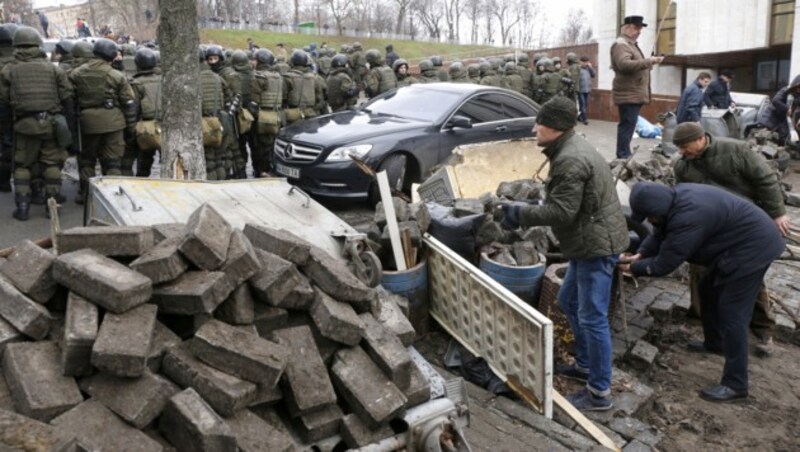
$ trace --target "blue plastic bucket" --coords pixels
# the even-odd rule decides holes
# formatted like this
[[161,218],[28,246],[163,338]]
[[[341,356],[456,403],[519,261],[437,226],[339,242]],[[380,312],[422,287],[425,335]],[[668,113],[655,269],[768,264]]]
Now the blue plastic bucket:
[[423,261],[415,266],[404,271],[388,271],[384,270],[381,282],[382,286],[387,290],[398,295],[406,297],[409,301],[410,320],[418,335],[428,333],[429,325],[428,315],[429,307],[428,284],[428,272],[427,261]]
[[540,256],[540,264],[529,266],[509,266],[496,262],[491,259],[484,253],[482,253],[479,268],[490,277],[508,289],[522,300],[535,307],[537,306],[543,278],[546,268],[544,256]]

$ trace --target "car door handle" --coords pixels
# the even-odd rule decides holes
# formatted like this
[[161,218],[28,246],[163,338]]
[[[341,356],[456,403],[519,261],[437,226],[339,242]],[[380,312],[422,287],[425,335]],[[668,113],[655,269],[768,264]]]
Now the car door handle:
[[508,129],[508,127],[504,125],[500,126],[499,126],[494,129],[497,132],[506,132]]

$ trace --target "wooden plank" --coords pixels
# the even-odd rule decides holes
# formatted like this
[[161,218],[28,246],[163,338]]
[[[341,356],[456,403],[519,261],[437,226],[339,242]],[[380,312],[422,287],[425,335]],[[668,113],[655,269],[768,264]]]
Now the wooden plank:
[[407,270],[405,258],[403,253],[399,230],[389,185],[386,170],[380,172],[376,174],[381,198],[387,223],[393,255],[397,267],[397,271],[403,271]]
[[559,407],[585,431],[601,445],[611,450],[618,451],[620,450],[608,436],[603,432],[590,420],[582,413],[578,410],[565,398],[557,391],[553,389],[552,394],[554,403]]
[[404,227],[400,232],[401,242],[403,249],[406,265],[408,268],[412,268],[414,265],[413,248],[411,240],[411,235],[409,227]]

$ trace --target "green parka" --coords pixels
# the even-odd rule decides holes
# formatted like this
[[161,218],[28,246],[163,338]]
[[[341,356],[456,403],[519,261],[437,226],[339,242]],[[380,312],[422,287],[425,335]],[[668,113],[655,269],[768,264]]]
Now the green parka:
[[546,185],[546,200],[543,206],[526,206],[521,211],[520,224],[527,227],[541,225],[550,226],[560,243],[562,254],[569,259],[580,259],[616,255],[627,249],[629,242],[627,226],[614,184],[614,180],[607,162],[586,140],[569,130],[543,151],[549,159],[550,169]]

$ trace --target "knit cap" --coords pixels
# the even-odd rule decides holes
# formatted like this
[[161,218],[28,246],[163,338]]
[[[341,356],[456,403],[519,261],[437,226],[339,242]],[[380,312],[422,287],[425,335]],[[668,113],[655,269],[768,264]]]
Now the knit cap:
[[698,139],[703,136],[705,132],[702,126],[694,122],[685,122],[680,124],[674,129],[673,140],[674,145],[679,147]]
[[537,123],[560,131],[567,131],[575,126],[577,121],[577,109],[574,101],[562,96],[557,96],[547,102],[542,106],[536,119]]

